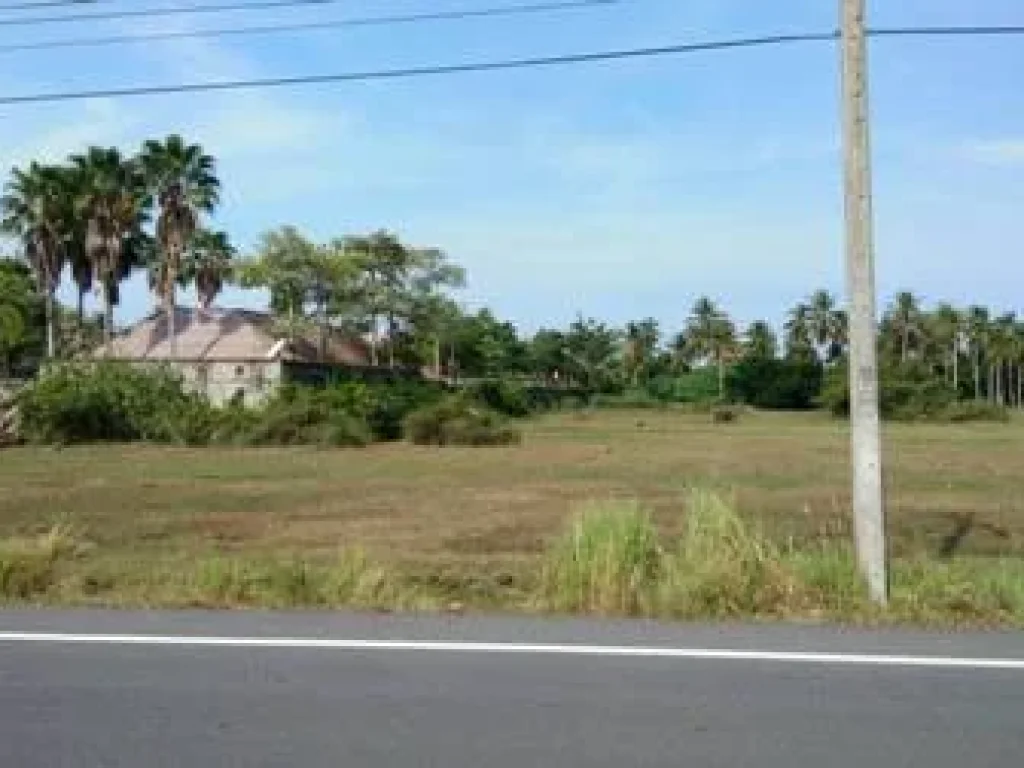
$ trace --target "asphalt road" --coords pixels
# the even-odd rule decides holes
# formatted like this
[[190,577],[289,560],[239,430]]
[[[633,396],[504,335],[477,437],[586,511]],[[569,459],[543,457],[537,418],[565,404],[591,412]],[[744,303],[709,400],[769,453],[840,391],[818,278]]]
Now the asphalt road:
[[1021,765],[1024,752],[1024,636],[1015,634],[937,635],[775,627],[674,627],[648,623],[539,622],[512,619],[398,618],[295,614],[0,612],[0,766],[189,766],[409,766],[522,768],[526,766],[746,766],[792,768],[797,766],[971,768]]

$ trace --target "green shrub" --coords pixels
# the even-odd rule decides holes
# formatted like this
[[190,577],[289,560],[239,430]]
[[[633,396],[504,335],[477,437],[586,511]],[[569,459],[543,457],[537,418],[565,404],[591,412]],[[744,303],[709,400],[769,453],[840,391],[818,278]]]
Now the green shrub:
[[[915,363],[882,365],[879,371],[880,411],[883,418],[893,421],[929,421],[934,422],[1009,421],[1009,412],[1005,407],[983,402],[957,402],[955,392],[940,378],[935,377],[927,366]],[[849,384],[848,369],[845,363],[828,372],[820,401],[834,416],[849,417]]]
[[410,413],[436,403],[445,395],[441,386],[429,382],[412,380],[388,381],[374,382],[368,386],[371,397],[371,407],[366,417],[373,436],[379,440],[390,441],[402,439],[404,434],[403,425]]
[[103,362],[88,366],[62,366],[47,371],[18,395],[22,437],[31,442],[54,443],[149,440],[160,442],[200,442],[211,427],[213,417],[205,401],[184,391],[180,378],[168,369],[142,369],[119,363]]
[[676,376],[663,375],[652,378],[646,388],[651,397],[664,402],[677,403],[705,403],[715,401],[719,396],[719,381],[717,369],[710,367],[695,370],[689,373]]
[[1010,413],[1008,408],[995,404],[977,401],[968,401],[951,404],[941,414],[942,420],[952,423],[981,422],[1000,422],[1004,423],[1010,421]]
[[620,615],[647,615],[653,612],[656,587],[664,563],[656,530],[647,512],[634,503],[613,502],[586,507],[575,518],[567,534],[553,544],[546,556],[541,570],[540,587],[542,604],[553,610],[591,612]]
[[500,415],[474,402],[465,396],[457,395],[447,397],[437,403],[415,411],[405,419],[405,434],[411,442],[421,445],[500,445],[518,443],[521,439],[521,433],[507,425]]
[[816,359],[798,358],[783,359],[747,357],[734,366],[727,377],[727,392],[731,398],[760,409],[806,410],[814,407],[821,393],[823,381],[823,367]]
[[500,379],[486,379],[474,383],[467,387],[466,394],[475,399],[494,411],[510,417],[517,418],[528,416],[534,409],[527,389],[519,383]]

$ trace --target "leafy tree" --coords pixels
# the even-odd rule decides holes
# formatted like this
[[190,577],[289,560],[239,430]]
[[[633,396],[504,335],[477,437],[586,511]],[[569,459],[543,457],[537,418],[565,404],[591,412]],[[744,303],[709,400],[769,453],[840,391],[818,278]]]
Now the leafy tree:
[[915,344],[919,344],[923,335],[923,316],[917,299],[911,292],[903,291],[897,294],[884,316],[882,324],[883,330],[898,343],[900,363],[906,363]]
[[0,376],[11,376],[16,369],[30,368],[44,353],[43,338],[44,308],[36,290],[35,282],[29,268],[24,263],[0,257]]
[[182,275],[185,282],[194,282],[200,306],[207,310],[231,276],[232,264],[236,251],[230,241],[226,232],[201,229],[194,235],[187,255],[189,259],[183,264]]

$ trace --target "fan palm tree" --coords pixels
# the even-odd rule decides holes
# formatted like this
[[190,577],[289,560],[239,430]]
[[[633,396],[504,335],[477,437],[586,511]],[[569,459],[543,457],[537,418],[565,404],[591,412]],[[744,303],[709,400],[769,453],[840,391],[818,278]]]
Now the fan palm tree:
[[162,141],[150,140],[143,145],[141,163],[149,193],[155,196],[159,211],[156,224],[156,241],[163,263],[159,273],[158,293],[163,302],[167,321],[171,358],[177,357],[177,343],[175,323],[175,298],[183,260],[198,226],[198,218],[201,213],[212,213],[219,202],[220,183],[217,177],[215,160],[204,152],[201,146],[187,143],[180,135],[171,135]]
[[47,356],[52,359],[56,352],[55,317],[55,293],[59,285],[66,258],[66,195],[65,174],[61,169],[32,162],[26,170],[14,169],[0,203],[0,230],[21,240],[38,289],[45,299],[47,338]]
[[77,206],[85,222],[84,253],[92,265],[95,283],[103,295],[105,343],[109,346],[113,331],[113,308],[118,303],[120,284],[143,257],[146,240],[142,233],[145,216],[146,189],[139,165],[136,161],[123,157],[117,149],[92,147],[83,154],[72,156],[79,194]]
[[189,253],[189,258],[182,272],[182,276],[185,282],[194,282],[200,307],[205,310],[209,309],[217,295],[220,293],[231,274],[232,260],[236,254],[236,250],[230,242],[226,233],[222,231],[199,230],[194,235]]

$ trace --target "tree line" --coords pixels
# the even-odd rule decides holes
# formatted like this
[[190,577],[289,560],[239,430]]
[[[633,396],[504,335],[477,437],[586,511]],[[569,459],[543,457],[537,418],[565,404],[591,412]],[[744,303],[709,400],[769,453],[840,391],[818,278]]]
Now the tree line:
[[[790,310],[781,329],[761,320],[742,328],[709,296],[697,299],[679,328],[667,332],[651,317],[618,326],[580,315],[565,328],[544,328],[528,337],[490,311],[464,312],[453,293],[465,284],[465,273],[440,248],[413,246],[387,230],[317,242],[290,225],[266,232],[253,252],[240,257],[227,234],[203,225],[218,205],[221,187],[214,159],[199,146],[174,135],[144,142],[136,154],[124,157],[117,149],[92,147],[58,165],[34,163],[11,171],[0,206],[3,232],[17,241],[23,264],[0,267],[0,363],[9,370],[20,356],[79,352],[101,333],[109,340],[123,281],[135,270],[145,270],[170,326],[173,352],[176,289],[194,284],[200,307],[209,307],[227,283],[268,291],[269,309],[285,334],[318,329],[323,344],[333,328],[365,337],[373,365],[429,367],[452,379],[508,379],[617,396],[663,400],[723,399],[747,402],[764,407],[807,408],[821,404],[830,380],[843,379],[848,343],[848,318],[833,293],[818,289]],[[880,319],[878,341],[883,379],[930,387],[954,400],[1024,408],[1024,322],[1012,312],[997,312],[983,306],[924,305],[912,292],[899,292],[886,307]],[[77,286],[79,299],[75,312],[56,305],[55,292],[65,275]],[[83,297],[96,288],[105,307],[99,323],[83,316]]]

